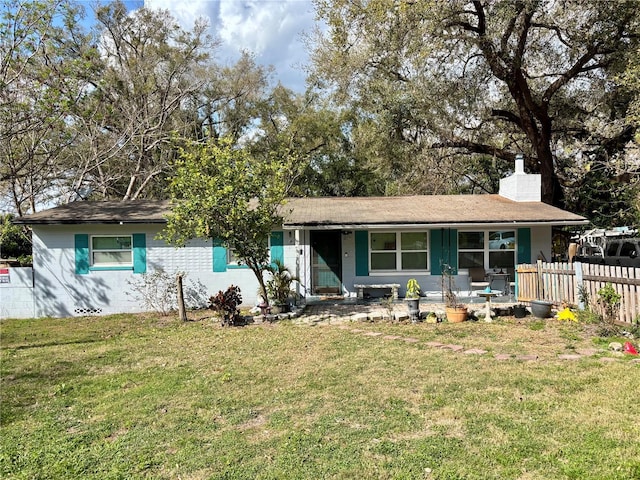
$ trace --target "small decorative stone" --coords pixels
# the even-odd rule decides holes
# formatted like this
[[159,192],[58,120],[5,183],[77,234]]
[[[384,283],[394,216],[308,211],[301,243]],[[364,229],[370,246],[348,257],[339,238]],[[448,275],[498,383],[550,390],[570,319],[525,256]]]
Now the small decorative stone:
[[517,360],[526,361],[534,361],[538,359],[538,356],[536,355],[519,355],[515,357]]
[[444,348],[452,350],[456,352],[464,350],[464,347],[461,345],[449,344],[447,344],[442,346],[442,348]]
[[443,347],[444,343],[443,345],[441,342],[432,341],[424,343],[426,346],[438,348]]
[[384,335],[382,338],[386,340],[397,340],[402,338],[401,336],[393,335]]
[[367,332],[363,333],[364,336],[368,336],[373,337],[381,336],[383,334],[380,332]]
[[617,342],[610,342],[608,346],[609,350],[617,352],[621,352],[623,348],[623,346],[621,343]]
[[464,351],[463,353],[467,355],[482,355],[487,353],[487,351],[485,350],[480,349],[476,348],[472,348],[474,349],[469,349]]
[[351,316],[352,320],[358,322],[364,322],[368,321],[368,317],[366,313],[357,313]]
[[493,357],[497,360],[509,360],[513,358],[514,357],[510,354],[497,354]]

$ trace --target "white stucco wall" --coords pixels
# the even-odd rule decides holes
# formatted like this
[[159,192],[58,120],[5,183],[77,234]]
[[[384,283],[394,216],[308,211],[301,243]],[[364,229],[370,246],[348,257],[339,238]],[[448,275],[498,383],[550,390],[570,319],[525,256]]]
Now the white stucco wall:
[[538,259],[549,262],[552,261],[552,227],[547,225],[543,226],[535,226],[531,227],[531,263],[535,264]]
[[[137,312],[148,310],[141,302],[134,297],[135,289],[131,282],[138,283],[142,276],[130,270],[90,271],[86,274],[75,274],[74,234],[103,235],[145,233],[146,237],[146,251],[147,273],[161,269],[172,275],[179,271],[187,273],[184,281],[185,289],[197,290],[205,304],[209,297],[232,284],[240,286],[244,305],[253,305],[257,303],[258,282],[249,268],[236,268],[221,272],[213,272],[213,247],[211,241],[195,240],[182,248],[175,248],[156,238],[162,226],[156,225],[54,225],[50,226],[33,226],[34,288],[34,313],[28,316],[42,317],[47,316],[69,316]],[[284,262],[294,270],[295,266],[294,239],[285,232],[284,239]]]

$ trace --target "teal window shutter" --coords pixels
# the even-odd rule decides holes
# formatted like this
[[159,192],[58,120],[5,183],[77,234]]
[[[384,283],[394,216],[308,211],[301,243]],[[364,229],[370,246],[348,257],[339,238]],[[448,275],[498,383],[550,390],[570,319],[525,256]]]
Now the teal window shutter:
[[441,275],[442,271],[443,253],[443,230],[439,229],[435,229],[430,231],[430,250],[431,254],[430,269],[430,273],[433,275]]
[[431,254],[430,271],[432,275],[442,275],[442,265],[446,264],[450,266],[453,274],[457,274],[458,270],[458,242],[456,229],[435,229],[430,231],[430,248]]
[[270,236],[270,255],[272,263],[277,260],[284,264],[284,231],[273,231]]
[[75,274],[89,274],[89,238],[88,234],[75,234]]
[[457,229],[448,229],[447,247],[446,258],[446,262],[451,268],[451,273],[457,276],[458,272],[458,244]]
[[369,276],[369,254],[368,231],[364,230],[355,230],[355,260],[356,276]]
[[222,245],[222,241],[219,239],[213,239],[213,272],[225,272],[227,269],[227,252],[226,248]]
[[517,264],[527,264],[531,263],[531,228],[518,228],[517,233]]
[[142,233],[132,234],[133,260],[133,274],[139,274],[146,273],[147,269],[146,252],[146,234]]

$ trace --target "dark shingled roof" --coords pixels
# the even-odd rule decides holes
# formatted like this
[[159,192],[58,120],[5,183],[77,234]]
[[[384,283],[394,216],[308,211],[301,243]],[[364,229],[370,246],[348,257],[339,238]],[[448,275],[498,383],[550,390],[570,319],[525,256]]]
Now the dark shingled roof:
[[13,220],[15,224],[94,224],[145,223],[166,223],[165,216],[169,208],[169,202],[165,200],[131,200],[127,201],[78,201],[45,210]]
[[[440,195],[384,197],[340,197],[290,198],[282,208],[285,228],[308,227],[334,227],[343,228],[363,226],[428,225],[440,226],[472,224],[562,224],[571,225],[587,223],[586,218],[540,202],[516,202],[495,194],[491,195]],[[134,200],[130,201],[76,202],[46,210],[17,219],[13,223],[26,224],[68,224],[153,223],[165,223],[170,203],[165,200]]]

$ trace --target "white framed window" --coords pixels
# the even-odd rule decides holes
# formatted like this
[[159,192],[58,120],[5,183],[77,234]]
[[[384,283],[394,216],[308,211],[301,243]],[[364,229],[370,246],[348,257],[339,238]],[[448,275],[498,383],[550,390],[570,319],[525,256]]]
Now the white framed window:
[[240,261],[236,254],[234,250],[228,247],[227,252],[227,265],[233,266],[237,266],[241,265]]
[[[228,247],[226,250],[226,266],[234,268],[232,267],[249,268],[241,260],[238,256],[233,248]],[[268,250],[269,256],[269,260],[271,263],[271,238],[267,238],[265,242]]]
[[96,235],[91,237],[90,248],[90,254],[91,266],[98,267],[114,267],[133,266],[132,241],[132,235],[126,235],[110,236],[108,235]]
[[425,231],[406,231],[402,232],[370,232],[370,272],[418,271],[427,271],[429,267],[428,262],[429,257],[428,253],[428,233]]
[[514,269],[516,262],[516,230],[492,230],[488,231],[458,231],[458,268],[472,268],[479,267],[487,269]]

